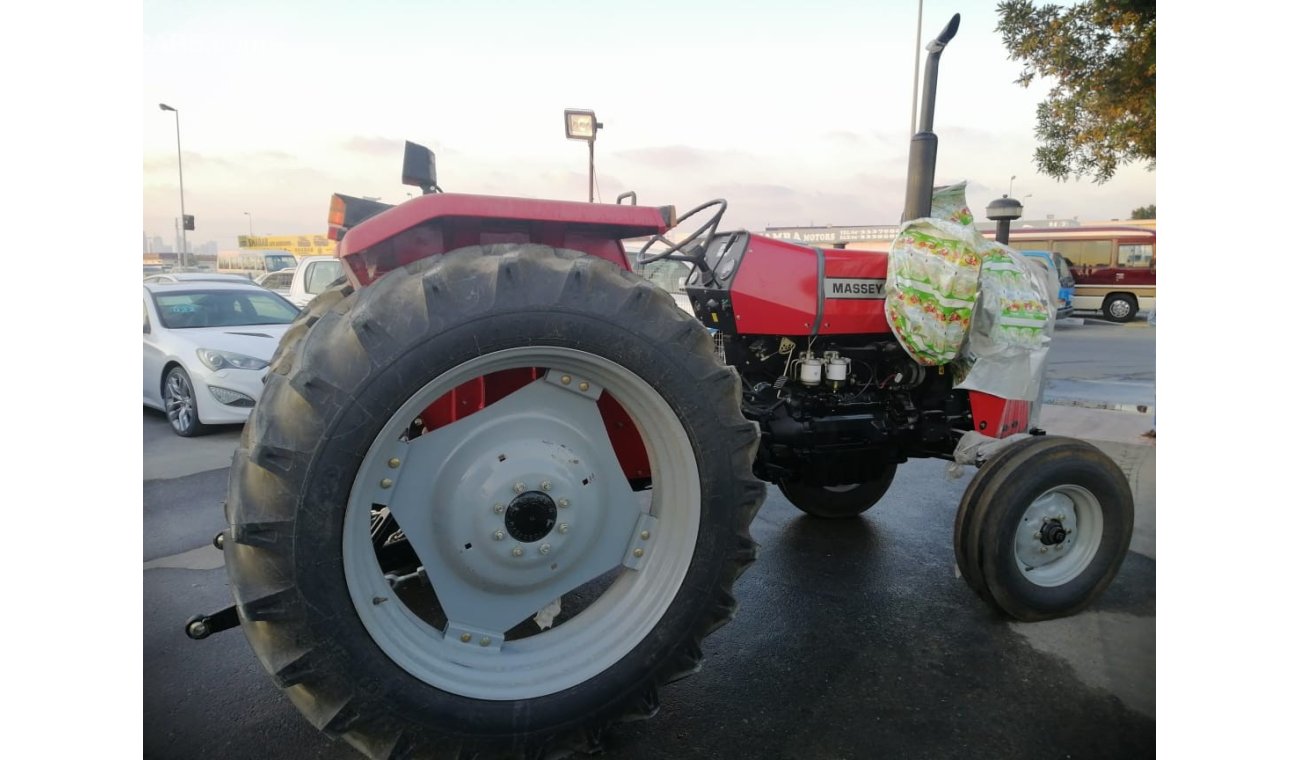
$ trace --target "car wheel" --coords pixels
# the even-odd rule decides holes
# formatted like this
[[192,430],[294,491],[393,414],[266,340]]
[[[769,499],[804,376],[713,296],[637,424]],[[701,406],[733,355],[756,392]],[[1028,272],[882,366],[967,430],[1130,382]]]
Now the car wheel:
[[175,366],[166,375],[163,382],[163,392],[164,406],[172,431],[183,437],[193,437],[205,431],[205,426],[199,421],[197,401],[193,384],[187,372],[181,366]]
[[1134,298],[1126,294],[1108,296],[1103,305],[1103,313],[1108,320],[1121,323],[1130,321],[1137,315],[1138,305]]
[[[244,632],[263,665],[312,724],[375,757],[555,757],[599,750],[602,735],[612,723],[654,715],[660,686],[700,668],[702,639],[735,614],[732,583],[757,554],[748,529],[766,490],[752,474],[758,430],[741,415],[739,378],[716,359],[708,332],[651,284],[598,258],[537,245],[474,247],[421,260],[337,300],[276,359],[232,466],[225,559]],[[618,447],[631,434],[648,455],[650,489],[637,491]],[[620,406],[629,423],[611,421],[605,403]]]

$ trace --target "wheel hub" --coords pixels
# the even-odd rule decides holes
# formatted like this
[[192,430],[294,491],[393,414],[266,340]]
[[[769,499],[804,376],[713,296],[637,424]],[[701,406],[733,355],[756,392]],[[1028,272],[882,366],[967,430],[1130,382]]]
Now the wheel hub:
[[535,542],[547,536],[556,524],[558,512],[555,502],[545,493],[538,491],[528,491],[518,496],[510,503],[505,512],[505,528],[509,535],[519,541],[527,543]]
[[1068,536],[1068,532],[1060,520],[1056,519],[1052,519],[1044,522],[1039,532],[1041,543],[1047,546],[1051,546],[1063,543]]

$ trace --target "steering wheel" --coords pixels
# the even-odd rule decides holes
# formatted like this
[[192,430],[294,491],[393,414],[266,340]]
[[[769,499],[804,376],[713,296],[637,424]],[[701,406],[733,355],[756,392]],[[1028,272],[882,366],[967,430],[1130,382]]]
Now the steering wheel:
[[[637,265],[641,266],[667,259],[682,261],[694,264],[702,269],[708,269],[705,265],[705,253],[716,232],[727,205],[725,199],[714,199],[692,209],[677,219],[678,225],[693,216],[711,207],[718,207],[705,223],[674,245],[660,234],[654,235],[637,253]],[[646,251],[657,242],[670,245],[668,249],[656,254],[647,256]],[[682,251],[708,233],[703,242],[688,252]]]

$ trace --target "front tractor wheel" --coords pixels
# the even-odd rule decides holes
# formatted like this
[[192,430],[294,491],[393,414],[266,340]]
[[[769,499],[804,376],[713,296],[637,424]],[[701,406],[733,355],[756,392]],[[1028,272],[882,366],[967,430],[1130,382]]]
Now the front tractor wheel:
[[758,435],[741,414],[739,380],[714,358],[707,331],[649,283],[598,259],[528,244],[471,248],[417,262],[329,305],[272,372],[233,466],[226,557],[243,628],[263,664],[312,723],[374,757],[551,757],[598,749],[601,733],[615,721],[651,716],[658,707],[657,687],[699,668],[702,638],[733,615],[732,583],[757,552],[747,530],[765,490],[751,474]]
[[1134,503],[1126,476],[1108,456],[1092,445],[1079,440],[1047,436],[1016,442],[985,465],[970,483],[958,512],[954,541],[959,568],[973,590],[993,606],[1021,621],[1043,620],[1072,615],[1092,603],[1111,583],[1126,556],[1133,529]]

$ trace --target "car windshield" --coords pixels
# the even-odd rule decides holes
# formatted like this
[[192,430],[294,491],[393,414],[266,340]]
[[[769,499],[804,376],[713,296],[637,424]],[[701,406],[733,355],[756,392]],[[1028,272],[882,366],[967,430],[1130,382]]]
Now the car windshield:
[[297,263],[297,259],[293,255],[285,254],[269,254],[265,258],[266,271],[271,272],[277,271],[288,268],[295,267]]
[[162,326],[172,329],[258,325],[291,323],[299,311],[284,298],[268,291],[232,290],[187,290],[152,294]]

